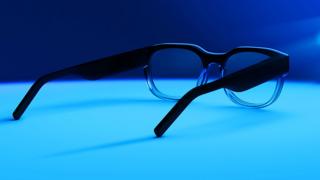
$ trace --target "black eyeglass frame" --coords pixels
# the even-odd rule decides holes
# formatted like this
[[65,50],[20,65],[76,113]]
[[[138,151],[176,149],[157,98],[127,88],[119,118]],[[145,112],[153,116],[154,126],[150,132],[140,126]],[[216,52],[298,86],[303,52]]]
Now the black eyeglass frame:
[[[164,44],[159,44],[122,53],[117,55],[111,56],[74,66],[45,75],[39,78],[32,86],[14,111],[13,116],[16,120],[20,119],[23,114],[41,88],[45,84],[50,81],[69,75],[76,75],[88,80],[96,80],[118,73],[137,68],[144,68],[149,87],[155,95],[161,98],[157,93],[154,86],[150,82],[152,83],[152,79],[150,79],[149,63],[151,58],[154,53],[160,50],[172,48],[178,48],[192,51],[200,57],[203,65],[204,70],[207,70],[210,64],[214,63],[223,67],[230,56],[243,52],[255,52],[264,54],[270,57],[280,59],[278,62],[273,64],[275,67],[278,64],[281,68],[276,71],[269,71],[270,75],[273,78],[279,76],[283,76],[287,74],[289,70],[289,55],[273,49],[258,47],[239,47],[225,53],[215,53],[209,52],[198,46],[193,44],[175,43],[166,43]],[[199,86],[191,90],[181,99],[180,99],[176,105],[158,125],[155,130],[156,135],[159,137],[170,127],[173,122],[192,100],[200,95],[216,90],[214,83],[215,84],[231,80],[229,76],[207,84],[206,75],[199,85]],[[243,84],[242,85],[238,83],[238,88],[248,83],[240,79]],[[235,84],[237,78],[233,76],[231,79]],[[177,111],[179,105],[181,112],[172,113],[173,111]],[[220,88],[229,88],[224,85],[223,84]],[[261,76],[261,84],[265,77]],[[198,91],[197,96],[191,94]],[[171,119],[169,124],[167,119]],[[253,72],[257,73],[255,70]]]

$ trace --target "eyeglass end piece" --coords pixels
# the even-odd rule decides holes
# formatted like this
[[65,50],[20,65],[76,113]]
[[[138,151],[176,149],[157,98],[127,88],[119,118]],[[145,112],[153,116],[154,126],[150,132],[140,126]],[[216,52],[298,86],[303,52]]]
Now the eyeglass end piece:
[[21,117],[21,113],[18,113],[16,110],[12,115],[14,120],[19,120]]
[[157,138],[158,138],[162,137],[165,131],[163,131],[158,125],[154,130],[154,132]]

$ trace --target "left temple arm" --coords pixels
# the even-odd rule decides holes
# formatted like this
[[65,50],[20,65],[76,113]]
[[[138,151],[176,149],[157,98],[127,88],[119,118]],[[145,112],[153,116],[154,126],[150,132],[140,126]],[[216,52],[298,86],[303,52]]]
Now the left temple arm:
[[147,65],[148,61],[148,48],[142,48],[144,49],[139,49],[117,55],[105,58],[100,59],[90,62],[82,64],[51,73],[43,76],[38,79],[32,86],[19,104],[15,110],[13,114],[14,119],[16,120],[20,119],[22,115],[28,107],[43,85],[52,80],[63,77],[67,75],[78,75],[86,79],[90,80],[94,80],[98,79],[118,73],[122,72]]

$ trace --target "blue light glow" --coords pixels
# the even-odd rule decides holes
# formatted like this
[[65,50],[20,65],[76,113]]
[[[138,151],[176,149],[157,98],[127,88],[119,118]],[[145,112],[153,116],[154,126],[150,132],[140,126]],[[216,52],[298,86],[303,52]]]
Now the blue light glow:
[[316,38],[316,42],[319,46],[320,44],[320,33],[319,33]]

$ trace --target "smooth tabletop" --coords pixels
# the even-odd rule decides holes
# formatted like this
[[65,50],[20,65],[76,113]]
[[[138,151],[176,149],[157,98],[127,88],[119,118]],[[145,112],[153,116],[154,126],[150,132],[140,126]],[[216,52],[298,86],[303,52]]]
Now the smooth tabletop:
[[13,111],[32,83],[0,83],[0,180],[19,179],[61,179],[179,179],[320,179],[320,106],[320,84],[290,82],[285,85],[282,95],[276,103],[266,109],[248,109],[235,105],[227,98],[222,90],[202,96],[192,103],[167,132],[163,138],[156,138],[153,132],[154,128],[175,103],[158,99],[149,92],[144,80],[105,80],[101,81],[69,81],[49,83],[42,89],[20,121],[13,121],[11,115]]

